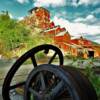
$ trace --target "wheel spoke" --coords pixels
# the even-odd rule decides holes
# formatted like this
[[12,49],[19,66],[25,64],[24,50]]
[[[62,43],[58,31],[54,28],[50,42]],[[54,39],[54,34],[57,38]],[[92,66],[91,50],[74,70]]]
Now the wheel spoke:
[[35,56],[31,56],[31,59],[34,66],[35,68],[37,66],[37,62],[36,61]]
[[60,81],[57,85],[57,86],[54,87],[54,90],[53,88],[50,94],[50,97],[51,95],[53,99],[56,95],[59,95],[59,91],[63,89],[64,85],[64,81]]
[[44,77],[42,72],[40,72],[40,74],[38,75],[40,75],[41,87],[42,90],[45,90],[46,88]]
[[50,63],[53,61],[57,54],[57,53],[56,51],[49,61],[48,64],[52,64]]
[[44,51],[45,54],[48,54],[49,50],[47,47]]
[[39,97],[40,97],[40,94],[33,89],[31,88],[29,88],[29,92],[31,92],[34,96]]
[[24,82],[21,82],[16,84],[9,87],[9,90],[11,90],[19,87],[24,85],[25,84],[25,80]]

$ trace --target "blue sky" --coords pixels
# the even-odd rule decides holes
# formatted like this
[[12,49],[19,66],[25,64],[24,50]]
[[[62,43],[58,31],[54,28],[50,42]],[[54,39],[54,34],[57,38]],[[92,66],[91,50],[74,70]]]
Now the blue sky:
[[52,21],[54,21],[56,25],[60,25],[61,27],[65,27],[69,32],[72,36],[77,37],[81,36],[81,35],[86,38],[94,41],[100,43],[100,0],[0,0],[0,12],[8,10],[10,14],[11,17],[14,18],[19,19],[19,20],[23,18],[23,17],[28,15],[28,10],[32,8],[37,6],[41,6],[47,8],[51,13],[51,17]]

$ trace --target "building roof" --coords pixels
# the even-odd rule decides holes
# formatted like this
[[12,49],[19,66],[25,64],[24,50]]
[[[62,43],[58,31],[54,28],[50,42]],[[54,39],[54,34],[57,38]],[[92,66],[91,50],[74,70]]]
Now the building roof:
[[37,7],[31,9],[27,12],[32,13],[33,10],[37,10],[39,8]]
[[54,30],[55,30],[61,26],[58,26],[60,25],[56,26],[52,28],[46,30],[43,32],[48,32]]
[[42,7],[35,7],[31,9],[27,12],[32,13],[33,9],[35,11],[40,8],[41,8],[48,12],[48,13],[50,12],[46,9]]
[[71,42],[76,44],[80,44],[80,41],[82,41],[82,45],[87,46],[92,46],[93,45],[92,41],[86,39],[82,37],[79,38],[70,40],[72,41]]
[[58,33],[57,34],[56,36],[64,36],[66,34],[66,30]]

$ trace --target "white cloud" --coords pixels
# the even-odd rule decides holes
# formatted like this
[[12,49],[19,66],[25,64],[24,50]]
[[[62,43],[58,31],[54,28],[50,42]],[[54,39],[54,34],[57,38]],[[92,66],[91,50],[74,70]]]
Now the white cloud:
[[20,4],[27,3],[29,2],[29,0],[17,0],[17,2],[22,3]]
[[87,5],[91,3],[90,1],[92,0],[80,0],[78,4],[86,4]]
[[95,16],[93,15],[89,15],[85,18],[88,20],[91,20],[95,18]]
[[72,3],[70,3],[74,6],[78,6],[77,0],[72,0]]
[[100,35],[98,40],[97,38],[95,41],[96,42],[100,44]]
[[52,7],[61,6],[65,6],[66,4],[66,0],[35,0],[34,2],[34,6],[43,6],[47,7],[52,6]]
[[100,3],[100,0],[79,0],[78,6],[79,5],[83,5],[81,4],[87,5],[91,4],[94,5]]
[[14,18],[12,14],[10,12],[9,14],[10,18],[13,19]]
[[24,17],[18,17],[18,19],[19,21],[24,19]]
[[85,21],[87,19],[80,17],[76,19],[75,18],[74,22],[78,22]]
[[[78,23],[71,22],[65,19],[61,18],[59,18],[55,16],[53,19],[53,20],[56,25],[60,25],[61,27],[65,27],[69,32],[72,36],[78,37],[82,35],[82,33],[84,37],[84,33],[88,33],[90,35],[94,35],[95,38],[95,34],[96,35],[100,34],[100,26],[90,25],[82,23],[76,22]],[[100,40],[99,42],[100,39],[97,40],[98,39],[94,40],[96,39],[93,40],[100,43]]]
[[59,11],[61,12],[56,12],[56,16],[58,17],[62,17],[67,16],[67,12],[65,11]]
[[95,9],[92,13],[95,14],[96,14],[100,13],[100,8]]
[[[91,4],[92,5],[100,4],[100,0],[79,0],[79,2],[76,1],[78,0],[72,0],[70,3],[71,5],[76,6],[76,7],[80,5],[84,5],[87,6]],[[67,2],[68,0],[65,1]]]
[[80,17],[74,20],[74,22],[83,22],[88,23],[92,23],[97,21],[97,19],[94,15],[90,14],[92,15],[89,15],[84,18]]

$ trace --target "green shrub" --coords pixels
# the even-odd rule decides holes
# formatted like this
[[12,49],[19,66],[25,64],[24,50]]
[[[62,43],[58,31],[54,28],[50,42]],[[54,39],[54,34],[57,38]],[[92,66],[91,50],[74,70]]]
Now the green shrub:
[[98,98],[98,100],[100,100],[100,76],[95,74],[93,68],[87,67],[86,68],[84,72],[85,75],[88,76],[88,77],[90,81],[94,87],[96,91]]

